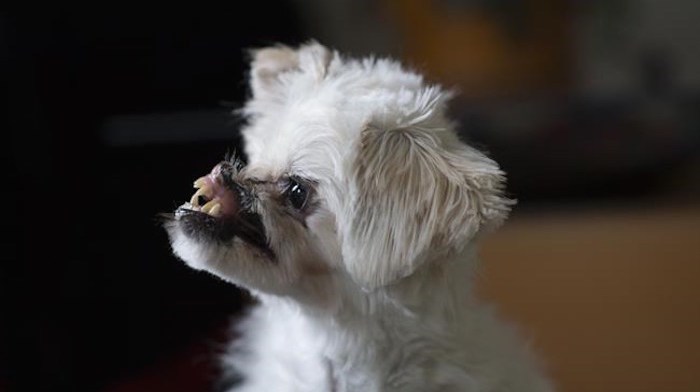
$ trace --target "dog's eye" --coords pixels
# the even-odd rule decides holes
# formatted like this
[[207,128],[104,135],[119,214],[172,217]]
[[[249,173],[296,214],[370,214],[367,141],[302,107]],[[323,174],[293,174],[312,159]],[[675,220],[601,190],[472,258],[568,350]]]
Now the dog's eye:
[[308,197],[308,187],[304,184],[292,178],[290,179],[287,187],[285,191],[285,195],[293,208],[300,210],[304,208],[306,204]]

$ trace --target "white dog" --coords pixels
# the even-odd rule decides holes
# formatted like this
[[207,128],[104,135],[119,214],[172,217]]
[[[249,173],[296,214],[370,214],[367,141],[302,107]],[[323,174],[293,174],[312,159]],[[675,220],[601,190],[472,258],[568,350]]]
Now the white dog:
[[250,291],[260,302],[242,327],[243,336],[224,360],[242,376],[242,383],[232,390],[261,392],[309,391],[362,392],[385,391],[551,391],[549,384],[539,373],[533,359],[511,330],[497,321],[488,308],[475,302],[472,283],[476,261],[475,241],[481,233],[502,223],[512,203],[503,196],[504,176],[494,161],[459,140],[444,110],[450,94],[390,60],[348,59],[313,42],[296,50],[281,46],[254,51],[251,71],[252,96],[242,111],[249,120],[243,131],[249,165],[227,159],[195,182],[196,194],[175,213],[167,226],[175,254],[195,269],[204,270]]

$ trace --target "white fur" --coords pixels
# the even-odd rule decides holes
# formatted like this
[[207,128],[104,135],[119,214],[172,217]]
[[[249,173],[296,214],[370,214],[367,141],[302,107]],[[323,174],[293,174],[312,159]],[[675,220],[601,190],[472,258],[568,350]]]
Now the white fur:
[[549,384],[539,373],[534,360],[512,331],[498,321],[489,308],[476,302],[472,294],[472,279],[476,261],[475,241],[481,233],[504,221],[512,203],[502,196],[504,177],[495,162],[460,141],[444,112],[449,93],[425,83],[422,77],[386,59],[348,59],[313,42],[296,50],[285,47],[266,48],[253,53],[251,84],[253,95],[243,110],[249,121],[243,131],[249,163],[241,176],[272,181],[290,174],[314,181],[317,206],[301,224],[288,216],[270,194],[259,192],[259,206],[271,248],[278,257],[274,262],[239,239],[228,245],[201,243],[184,235],[175,224],[170,230],[174,252],[190,264],[250,290],[261,302],[242,326],[244,338],[236,342],[224,362],[241,373],[245,381],[233,391],[332,391],[336,392],[439,391],[551,391]]

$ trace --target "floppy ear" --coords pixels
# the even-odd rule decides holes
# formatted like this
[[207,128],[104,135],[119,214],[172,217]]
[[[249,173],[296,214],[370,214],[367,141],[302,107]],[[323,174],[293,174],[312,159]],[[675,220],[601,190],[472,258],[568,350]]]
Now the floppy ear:
[[400,129],[386,130],[370,127],[363,130],[353,172],[354,192],[346,220],[349,228],[343,239],[343,254],[346,267],[357,283],[368,289],[379,287],[411,274],[432,257],[443,256],[462,249],[477,232],[485,228],[496,226],[505,219],[512,203],[502,196],[505,178],[495,162],[476,150],[465,145],[450,132],[443,129],[436,131],[417,126]]
[[284,46],[277,46],[258,49],[251,52],[252,56],[250,82],[254,99],[280,99],[283,94],[283,89],[286,82],[284,76],[294,72],[309,73],[320,79],[324,77],[333,54],[322,45],[313,41],[301,46],[297,50]]

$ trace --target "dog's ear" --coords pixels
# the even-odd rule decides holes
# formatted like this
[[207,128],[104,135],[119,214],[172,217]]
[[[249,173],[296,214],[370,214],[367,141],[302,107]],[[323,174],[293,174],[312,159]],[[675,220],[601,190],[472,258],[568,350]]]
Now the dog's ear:
[[461,249],[481,230],[499,225],[506,217],[512,203],[503,196],[505,178],[496,163],[478,151],[462,143],[451,131],[428,120],[418,112],[417,117],[423,121],[398,129],[384,129],[370,125],[362,132],[358,153],[354,163],[350,206],[344,217],[347,231],[343,233],[343,256],[348,270],[356,282],[367,289],[377,288],[409,275],[432,258],[446,256]]
[[284,76],[296,72],[308,73],[320,80],[325,76],[329,64],[332,58],[332,53],[325,47],[313,41],[300,47],[296,50],[285,46],[277,46],[258,49],[251,51],[252,56],[250,82],[254,99],[279,99],[282,94],[286,81]]

